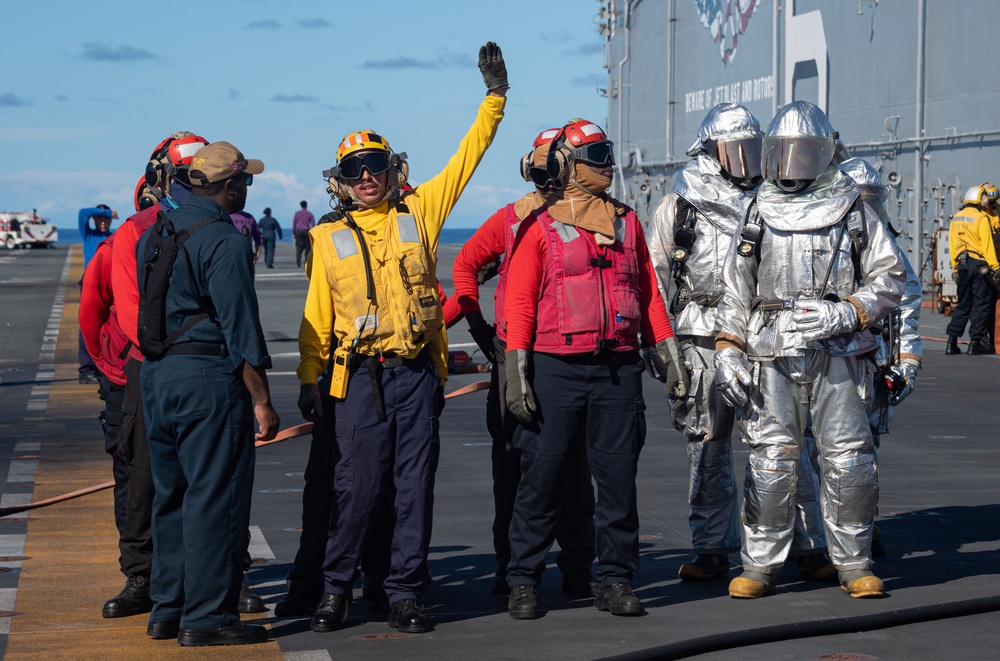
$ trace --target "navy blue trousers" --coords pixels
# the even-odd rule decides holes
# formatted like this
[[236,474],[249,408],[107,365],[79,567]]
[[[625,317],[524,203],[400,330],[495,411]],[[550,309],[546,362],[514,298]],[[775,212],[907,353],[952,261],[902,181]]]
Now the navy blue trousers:
[[[509,534],[516,495],[521,476],[521,452],[513,447],[513,438],[519,423],[505,405],[506,377],[503,360],[492,370],[490,388],[487,394],[487,426],[492,439],[492,472],[495,513],[492,531],[498,576],[505,576],[511,556]],[[594,519],[595,498],[584,443],[573,450],[569,467],[562,479],[567,483],[559,488],[562,498],[555,536],[560,549],[556,562],[563,575],[579,572],[590,573],[595,556]]]
[[266,267],[272,267],[274,263],[274,254],[276,241],[274,237],[269,238],[263,238],[262,240],[265,262]]
[[961,337],[965,333],[966,324],[969,323],[969,335],[972,342],[988,337],[994,318],[994,290],[984,277],[979,274],[979,268],[988,266],[985,261],[967,258],[965,268],[958,269],[957,291],[958,299],[953,314],[946,331],[949,336]]
[[125,395],[125,388],[113,382],[102,373],[98,371],[99,387],[99,396],[105,404],[105,409],[98,415],[105,437],[105,451],[111,456],[114,481],[114,508],[115,522],[120,536],[124,533],[129,479],[129,464],[118,454],[119,442],[121,437],[123,420],[122,405]]
[[[351,373],[346,398],[336,402],[335,436],[339,455],[334,472],[334,500],[324,568],[325,592],[335,594],[349,594],[357,576],[357,568],[385,498],[391,497],[396,519],[392,535],[391,566],[384,585],[390,604],[406,599],[419,599],[430,580],[427,559],[432,524],[433,488],[440,450],[438,397],[439,379],[427,349],[414,358],[392,368],[375,367],[374,371],[384,404],[386,421],[377,418],[370,368],[361,367]],[[389,486],[395,485],[394,497]]]
[[[331,513],[334,495],[334,469],[339,459],[339,447],[334,441],[335,429],[335,400],[328,395],[329,384],[326,374],[320,381],[319,385],[322,396],[324,415],[314,424],[310,449],[304,476],[302,524],[299,545],[295,556],[293,569],[288,573],[289,591],[307,600],[318,600],[324,589],[323,568],[331,524]],[[361,567],[365,574],[381,586],[389,572],[391,539],[395,521],[389,494],[385,495],[380,513],[376,517],[368,544],[361,557]]]
[[561,356],[533,353],[533,372],[528,373],[539,409],[534,424],[518,428],[513,445],[521,451],[522,474],[516,497],[510,532],[511,558],[507,574],[509,585],[539,585],[545,565],[545,557],[553,543],[562,500],[560,490],[567,488],[559,477],[565,473],[574,451],[585,450],[597,490],[595,517],[597,564],[596,578],[601,587],[631,580],[638,569],[638,520],[635,482],[638,458],[645,439],[645,408],[641,385],[643,362],[638,352],[609,353]]
[[154,604],[150,622],[179,621],[181,629],[208,629],[239,621],[238,602],[247,540],[255,458],[253,431],[252,401],[240,375],[232,374],[229,360],[216,357],[181,354],[143,363],[141,382],[155,495],[153,503],[152,528],[154,549],[150,591]]
[[150,467],[149,448],[141,391],[141,362],[130,357],[125,364],[126,382],[122,404],[122,426],[115,459],[125,462],[128,468],[127,492],[124,527],[119,538],[120,561],[122,572],[128,576],[136,574],[150,575],[153,551],[151,525],[154,490]]

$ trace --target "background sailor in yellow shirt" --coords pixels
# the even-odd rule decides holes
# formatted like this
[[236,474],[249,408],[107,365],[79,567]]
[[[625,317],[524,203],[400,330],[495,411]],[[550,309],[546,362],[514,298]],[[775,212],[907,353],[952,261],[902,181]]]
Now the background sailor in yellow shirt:
[[949,244],[952,266],[957,272],[958,300],[950,322],[946,330],[948,337],[946,354],[960,354],[957,341],[963,334],[968,322],[970,339],[968,354],[983,355],[996,353],[989,338],[989,327],[993,320],[994,290],[991,282],[993,274],[1000,268],[994,247],[990,217],[986,210],[990,201],[982,184],[969,188],[963,198],[963,206],[951,219],[949,229]]
[[332,631],[344,626],[359,561],[374,513],[391,480],[396,488],[391,570],[384,584],[390,605],[388,624],[402,632],[419,633],[431,630],[419,600],[429,581],[427,558],[431,531],[434,478],[439,456],[439,420],[447,371],[447,342],[436,280],[436,254],[441,228],[492,141],[503,115],[508,76],[500,49],[492,41],[479,50],[479,65],[489,92],[479,107],[477,118],[442,172],[410,191],[406,185],[408,171],[404,153],[394,153],[385,138],[368,129],[347,134],[337,150],[337,165],[325,172],[342,217],[336,222],[320,224],[309,232],[313,251],[313,270],[299,334],[301,391],[298,405],[305,419],[315,419],[322,409],[317,379],[332,358],[331,394],[336,400],[336,440],[339,457],[334,474],[334,505],[324,571],[324,592],[310,623],[313,631]]

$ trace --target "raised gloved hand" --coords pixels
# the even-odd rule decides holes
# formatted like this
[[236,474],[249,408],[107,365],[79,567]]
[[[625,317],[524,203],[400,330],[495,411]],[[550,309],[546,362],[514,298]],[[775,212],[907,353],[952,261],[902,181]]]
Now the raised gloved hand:
[[656,347],[657,353],[664,365],[666,375],[664,381],[665,385],[664,394],[668,395],[672,394],[679,399],[685,397],[689,389],[690,379],[683,355],[676,337],[672,336],[657,343]]
[[822,340],[853,331],[858,327],[857,311],[850,302],[835,302],[824,300],[804,300],[795,302],[797,308],[792,317],[798,331],[802,333],[803,339],[807,342],[818,340]]
[[912,391],[915,386],[916,375],[920,365],[914,361],[903,359],[899,364],[890,368],[885,376],[888,386],[889,382],[904,384],[893,391],[890,385],[889,403],[894,406],[902,402]]
[[488,42],[479,50],[478,66],[483,76],[484,81],[489,91],[508,88],[507,70],[500,47],[493,42]]
[[509,411],[523,424],[530,424],[537,409],[537,404],[530,384],[527,377],[528,352],[524,350],[512,350],[505,353],[506,394],[506,403]]
[[735,407],[745,407],[749,401],[747,392],[752,383],[749,365],[742,351],[734,347],[727,347],[716,351],[714,359],[715,367],[715,383],[728,405]]
[[297,405],[304,419],[311,422],[317,422],[322,418],[323,414],[322,398],[320,393],[318,384],[305,384],[300,387],[300,394],[297,403]]
[[496,331],[494,326],[486,322],[480,312],[476,311],[467,314],[466,319],[469,325],[470,334],[482,352],[484,356],[490,363],[497,364],[497,358],[495,342]]

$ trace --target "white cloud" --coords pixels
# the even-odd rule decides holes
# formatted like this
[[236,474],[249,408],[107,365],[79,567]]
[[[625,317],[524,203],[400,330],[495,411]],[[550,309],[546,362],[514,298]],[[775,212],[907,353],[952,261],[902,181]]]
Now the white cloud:
[[465,202],[467,207],[492,211],[494,211],[518,199],[528,192],[527,183],[524,189],[478,184],[472,184],[467,187],[463,194],[461,199]]

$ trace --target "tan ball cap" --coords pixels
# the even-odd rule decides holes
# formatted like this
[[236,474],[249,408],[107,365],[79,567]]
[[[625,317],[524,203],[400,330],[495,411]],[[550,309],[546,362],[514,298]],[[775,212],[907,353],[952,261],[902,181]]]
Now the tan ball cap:
[[224,181],[240,173],[253,174],[259,174],[264,171],[264,165],[262,161],[254,159],[246,159],[242,153],[230,143],[223,141],[212,143],[199,149],[193,156],[189,172],[189,177],[193,186],[203,186]]

